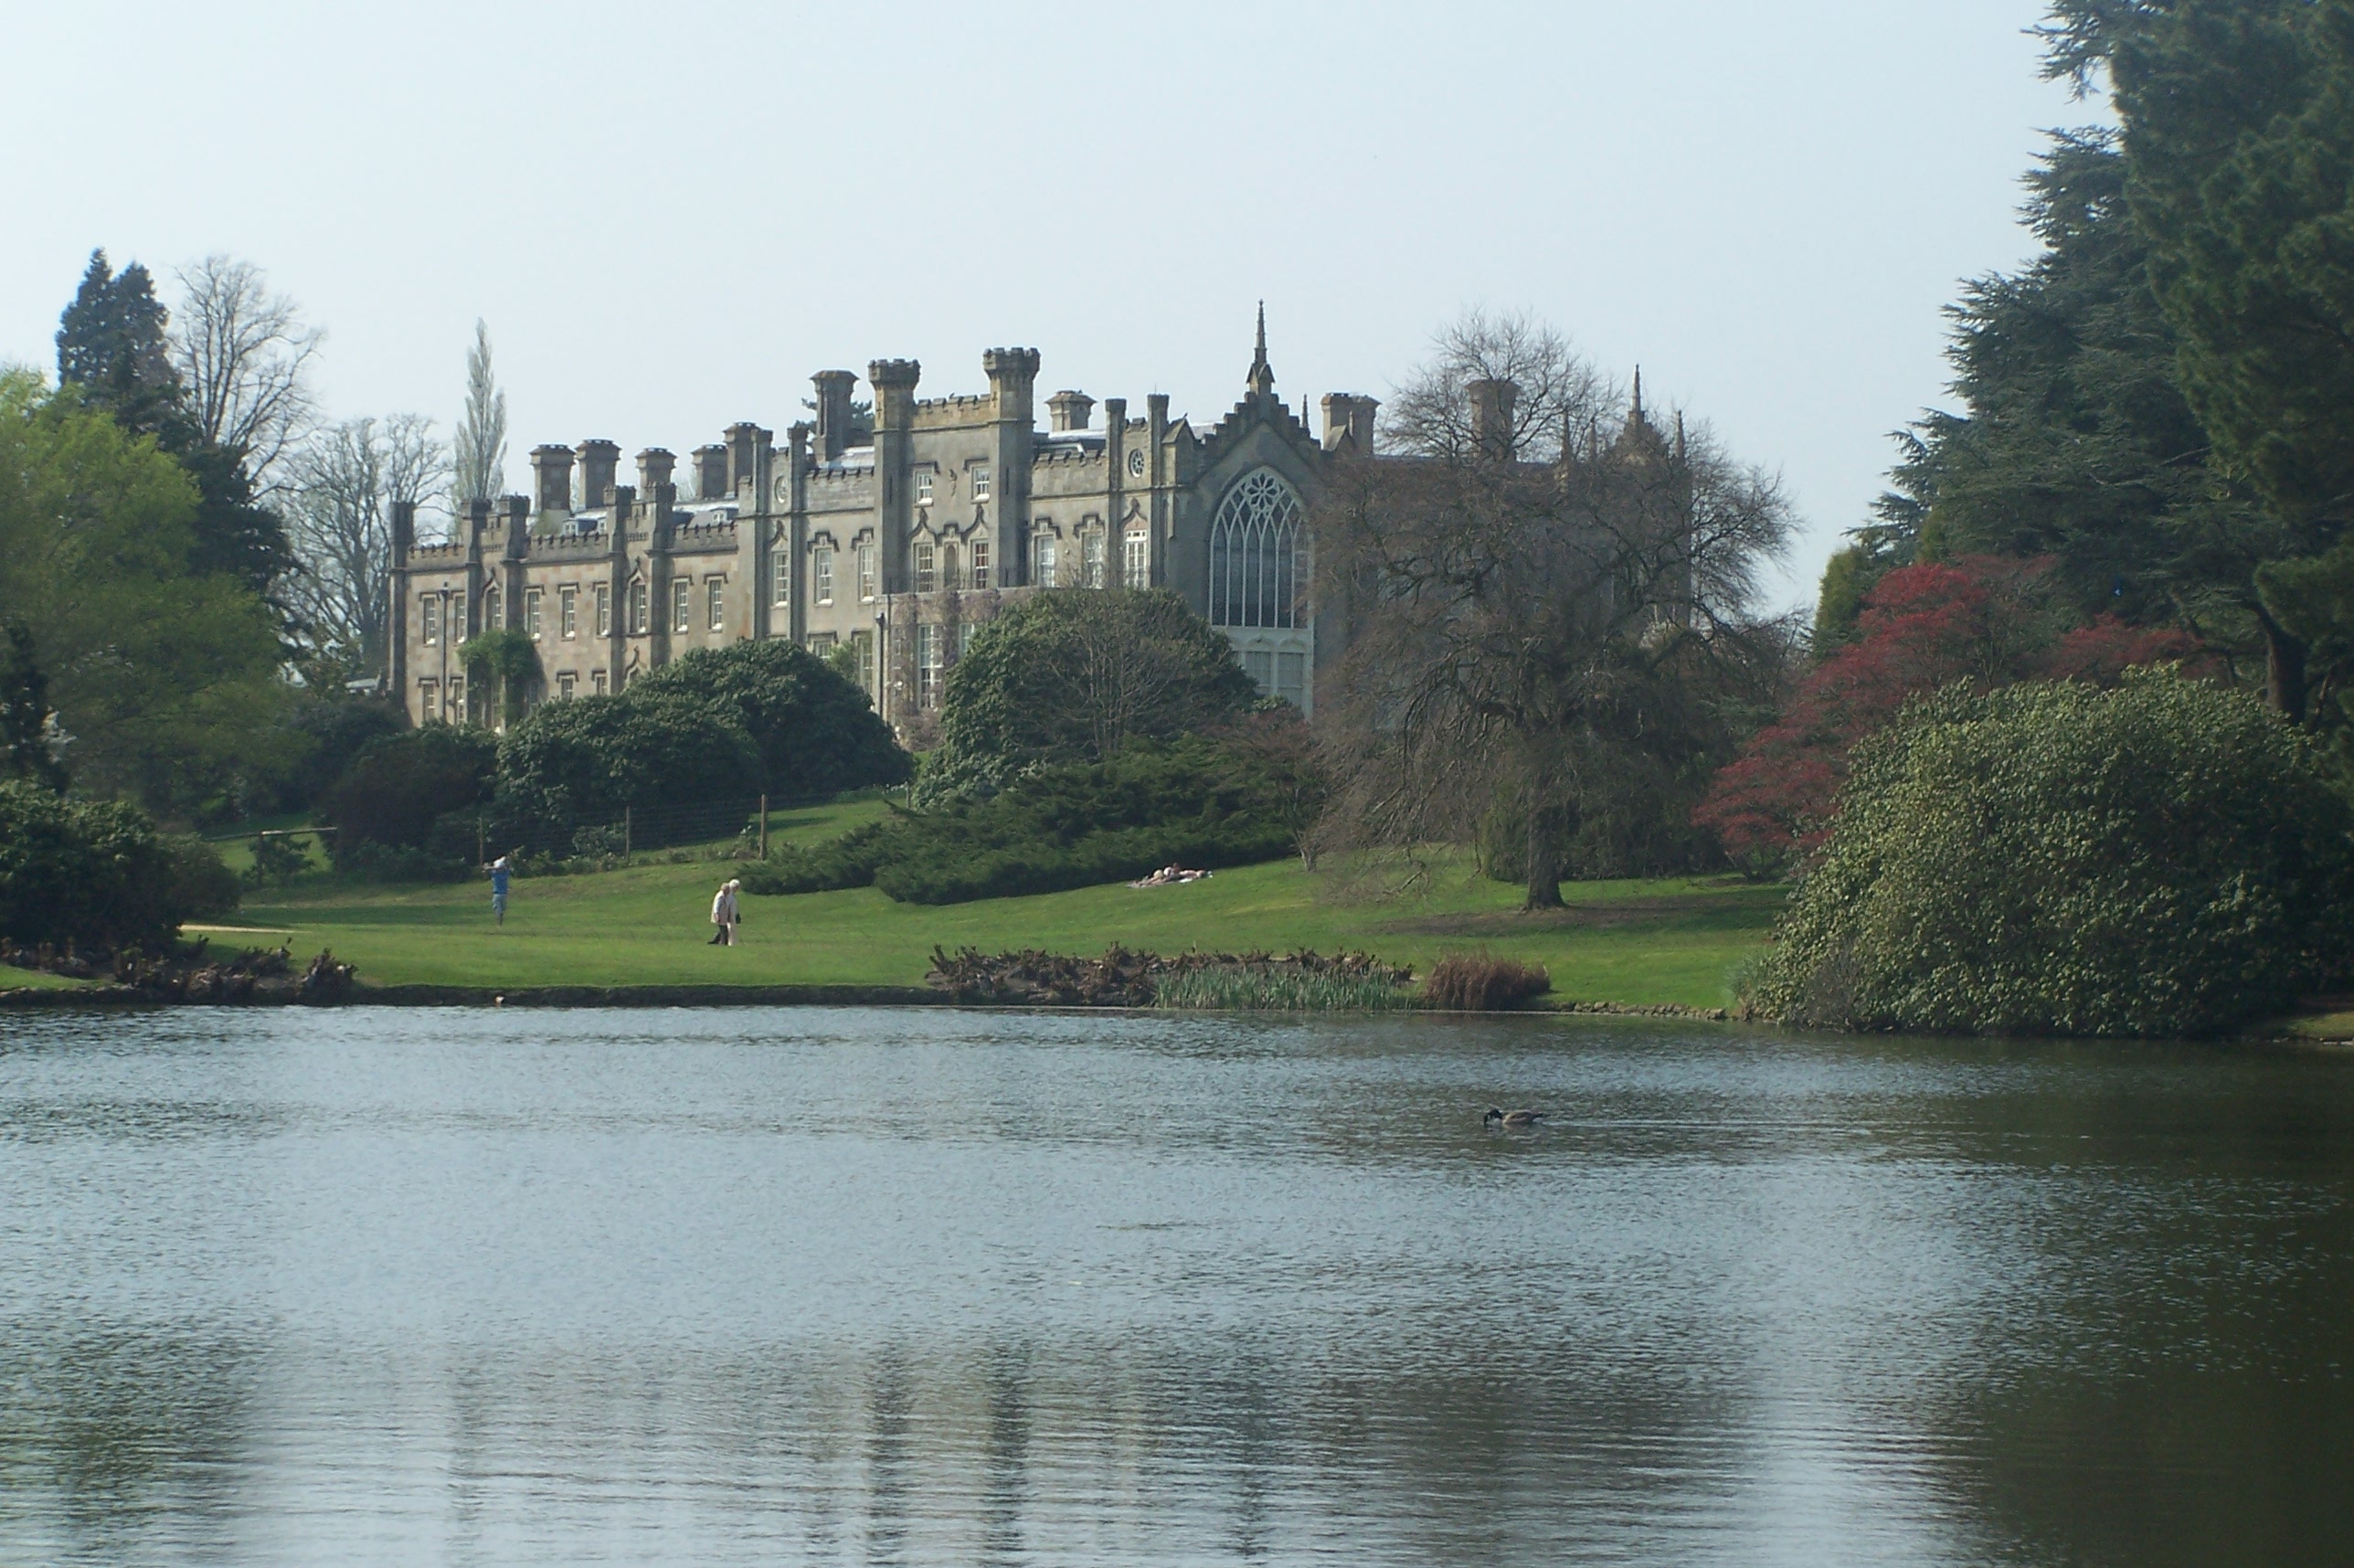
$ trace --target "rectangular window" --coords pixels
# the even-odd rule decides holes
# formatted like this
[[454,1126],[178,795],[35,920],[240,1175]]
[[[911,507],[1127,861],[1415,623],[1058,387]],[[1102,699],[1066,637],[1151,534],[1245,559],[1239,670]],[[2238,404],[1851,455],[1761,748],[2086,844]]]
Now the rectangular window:
[[465,683],[462,677],[451,677],[447,685],[449,715],[451,723],[466,723]]
[[594,588],[594,634],[600,638],[610,637],[613,630],[611,589],[610,585],[600,584]]
[[955,640],[956,657],[960,662],[970,648],[976,627],[974,622],[965,621],[958,623]]
[[832,604],[833,598],[833,549],[827,546],[820,546],[813,548],[811,554],[812,564],[813,591],[816,602],[822,604]]
[[1058,540],[1051,535],[1040,535],[1034,539],[1034,567],[1033,584],[1039,587],[1054,587],[1058,585]]
[[1243,661],[1246,673],[1262,694],[1270,694],[1273,688],[1272,654],[1267,650],[1250,650],[1244,652]]
[[837,647],[837,635],[831,632],[814,633],[809,640],[809,651],[821,658],[829,658]]
[[684,633],[690,629],[692,581],[684,576],[672,578],[671,592],[671,629],[673,633]]
[[960,546],[953,543],[944,543],[941,547],[941,586],[948,589],[960,589],[963,586],[962,577],[961,556]]
[[463,642],[468,637],[467,595],[461,591],[451,599],[449,608],[449,631],[452,642]]
[[440,615],[439,601],[437,598],[429,596],[422,599],[420,606],[422,641],[427,645],[438,644],[440,638]]
[[930,543],[919,541],[913,546],[915,592],[921,593],[933,591],[938,586],[935,560],[935,548]]
[[978,503],[991,499],[991,470],[986,466],[977,466],[971,471],[973,499]]
[[591,694],[601,696],[608,694],[608,673],[602,669],[591,671]]
[[1133,590],[1150,588],[1149,532],[1142,528],[1132,528],[1125,533],[1123,539],[1123,583]]
[[933,501],[933,474],[928,471],[917,473],[917,504],[928,505]]
[[573,673],[559,673],[557,679],[558,697],[563,700],[570,700],[576,695],[577,677]]
[[725,583],[723,578],[715,577],[707,580],[706,590],[707,628],[712,632],[723,632],[726,627]]
[[941,680],[943,642],[940,626],[923,622],[915,628],[917,673],[917,708],[928,712],[938,706]]
[[1300,652],[1286,652],[1276,654],[1275,694],[1297,706],[1305,707],[1306,656]]
[[650,585],[642,579],[630,584],[630,630],[634,634],[644,634],[649,630],[650,599]]
[[975,591],[987,590],[989,584],[991,546],[986,540],[975,540],[971,546],[971,587]]
[[870,601],[877,598],[876,560],[875,546],[870,543],[859,545],[856,548],[856,567],[859,595],[862,600]]
[[1083,565],[1083,585],[1092,589],[1105,587],[1106,557],[1106,544],[1104,533],[1099,529],[1093,529],[1082,535]]
[[875,680],[875,640],[874,633],[867,630],[853,631],[851,641],[856,666],[856,678],[862,688],[871,694]]
[[525,628],[529,637],[535,641],[541,639],[543,630],[542,620],[543,590],[535,587],[525,589]]
[[429,678],[419,681],[419,710],[421,723],[434,722],[440,715],[437,705],[440,701],[438,682]]
[[567,639],[577,638],[578,631],[578,589],[574,587],[564,587],[559,589],[559,619],[560,635]]
[[779,549],[772,553],[770,560],[771,580],[771,606],[783,607],[790,604],[790,553],[787,550]]

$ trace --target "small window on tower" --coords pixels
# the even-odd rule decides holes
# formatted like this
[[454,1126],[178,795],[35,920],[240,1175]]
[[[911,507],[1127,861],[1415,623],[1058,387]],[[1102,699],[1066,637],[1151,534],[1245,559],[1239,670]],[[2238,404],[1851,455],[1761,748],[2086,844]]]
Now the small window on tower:
[[991,470],[986,466],[978,466],[972,470],[972,480],[973,498],[976,502],[986,501],[991,498]]
[[779,549],[772,553],[770,565],[771,574],[771,605],[780,607],[790,604],[790,551]]
[[436,645],[440,640],[440,623],[439,602],[435,598],[429,597],[420,601],[422,641],[428,645]]
[[525,589],[525,629],[530,638],[535,641],[541,639],[543,628],[542,621],[543,589],[531,588]]
[[933,490],[934,475],[928,471],[917,474],[917,503],[920,505],[929,505],[933,499]]
[[598,585],[594,591],[594,631],[598,637],[610,637],[612,632],[612,609],[611,590],[610,585]]
[[560,635],[567,640],[577,637],[578,630],[578,588],[574,587],[564,587],[559,589],[559,615]]

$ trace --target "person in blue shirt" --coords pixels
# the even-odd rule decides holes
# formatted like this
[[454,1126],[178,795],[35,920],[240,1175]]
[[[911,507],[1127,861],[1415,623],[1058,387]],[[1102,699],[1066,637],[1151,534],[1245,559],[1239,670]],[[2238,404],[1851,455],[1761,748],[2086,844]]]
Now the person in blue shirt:
[[489,870],[492,885],[492,904],[495,923],[503,927],[509,893],[511,869],[509,858],[503,854],[492,863]]

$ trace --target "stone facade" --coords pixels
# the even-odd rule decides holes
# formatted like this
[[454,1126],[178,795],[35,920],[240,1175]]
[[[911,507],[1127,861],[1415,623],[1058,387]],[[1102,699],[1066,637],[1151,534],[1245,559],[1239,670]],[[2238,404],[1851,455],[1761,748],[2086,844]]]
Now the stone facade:
[[607,440],[533,449],[534,494],[472,503],[446,544],[418,544],[409,514],[395,516],[389,681],[415,721],[479,722],[490,716],[482,694],[467,691],[461,644],[484,627],[519,628],[537,641],[544,678],[535,701],[606,693],[692,649],[781,636],[822,652],[847,646],[876,708],[903,731],[919,727],[975,628],[1028,592],[1131,585],[1172,588],[1226,634],[1259,686],[1312,712],[1316,666],[1337,654],[1340,631],[1310,600],[1305,514],[1335,453],[1372,450],[1375,401],[1341,393],[1324,397],[1321,438],[1275,394],[1262,321],[1244,396],[1212,429],[1199,434],[1156,393],[1134,419],[1125,400],[1064,391],[1046,397],[1047,428],[1037,427],[1037,351],[997,348],[982,355],[986,393],[919,399],[917,362],[878,359],[870,366],[872,434],[854,419],[853,373],[819,372],[813,420],[792,424],[781,448],[769,430],[747,421],[692,455],[692,500],[681,496],[669,450],[638,452],[635,486],[618,483],[620,449]]

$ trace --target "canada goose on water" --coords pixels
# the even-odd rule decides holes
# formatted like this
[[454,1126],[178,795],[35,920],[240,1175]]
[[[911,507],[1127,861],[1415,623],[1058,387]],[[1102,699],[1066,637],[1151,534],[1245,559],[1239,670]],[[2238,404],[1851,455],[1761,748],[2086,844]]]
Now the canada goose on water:
[[1532,1127],[1543,1118],[1543,1113],[1530,1109],[1515,1109],[1508,1112],[1499,1107],[1490,1107],[1483,1118],[1483,1126]]

